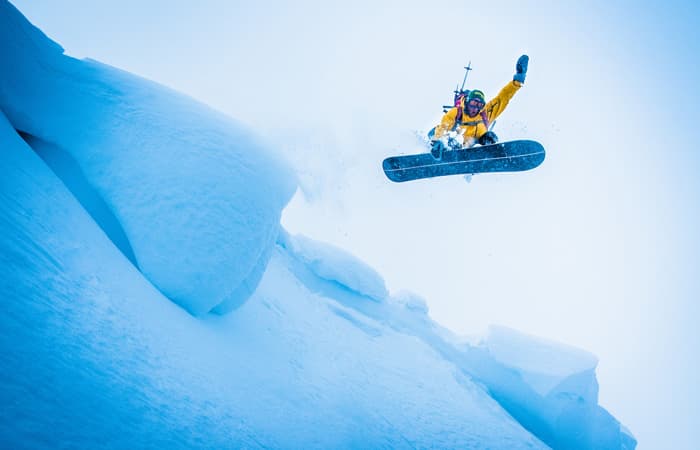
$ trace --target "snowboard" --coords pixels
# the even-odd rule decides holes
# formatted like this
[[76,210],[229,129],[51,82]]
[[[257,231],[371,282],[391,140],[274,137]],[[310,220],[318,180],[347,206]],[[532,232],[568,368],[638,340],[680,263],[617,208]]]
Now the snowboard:
[[459,174],[471,174],[495,172],[513,172],[529,170],[538,166],[545,160],[545,151],[542,145],[536,141],[526,140],[518,140],[487,145],[472,147],[467,149],[449,150],[444,151],[440,159],[436,159],[429,153],[388,157],[383,162],[383,169],[387,177],[393,182],[402,182],[420,179]]

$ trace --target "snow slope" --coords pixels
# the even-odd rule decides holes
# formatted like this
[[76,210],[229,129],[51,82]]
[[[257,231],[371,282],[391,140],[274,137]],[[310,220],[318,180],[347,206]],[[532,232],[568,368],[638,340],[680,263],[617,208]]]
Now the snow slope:
[[480,342],[465,343],[432,321],[423,300],[409,293],[389,295],[380,274],[343,250],[300,236],[291,236],[279,226],[280,213],[295,189],[295,176],[279,156],[240,125],[175,92],[96,62],[71,59],[4,0],[0,9],[0,123],[0,259],[3,269],[0,290],[4,311],[0,321],[0,443],[6,448],[195,448],[372,448],[634,448],[634,438],[597,403],[596,359],[587,353],[496,327]]

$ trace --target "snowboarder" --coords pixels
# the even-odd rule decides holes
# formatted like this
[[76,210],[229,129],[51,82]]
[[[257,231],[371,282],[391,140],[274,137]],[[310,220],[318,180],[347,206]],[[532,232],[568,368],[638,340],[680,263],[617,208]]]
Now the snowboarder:
[[[441,120],[440,124],[435,128],[431,143],[431,153],[436,158],[441,158],[445,147],[444,137],[451,131],[455,131],[461,142],[457,141],[457,148],[468,148],[478,144],[484,145],[496,143],[498,139],[495,133],[488,129],[494,120],[503,112],[511,99],[524,83],[529,61],[528,55],[523,55],[516,61],[516,72],[512,80],[503,88],[495,98],[486,103],[484,93],[479,90],[471,90],[468,96],[461,98],[459,104],[447,111]],[[455,139],[450,140],[450,149],[452,149]]]

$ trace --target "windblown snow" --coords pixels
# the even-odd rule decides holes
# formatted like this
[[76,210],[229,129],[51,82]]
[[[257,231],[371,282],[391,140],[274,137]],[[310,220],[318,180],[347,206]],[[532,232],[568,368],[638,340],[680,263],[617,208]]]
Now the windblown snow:
[[381,274],[344,250],[283,230],[280,215],[297,187],[296,176],[282,155],[244,126],[179,93],[96,61],[70,58],[7,1],[0,1],[0,215],[1,292],[4,309],[0,322],[0,442],[4,448],[424,448],[500,448],[633,449],[637,443],[628,431],[599,404],[594,355],[496,326],[479,343],[465,343],[430,319],[425,300],[408,292],[389,294]]

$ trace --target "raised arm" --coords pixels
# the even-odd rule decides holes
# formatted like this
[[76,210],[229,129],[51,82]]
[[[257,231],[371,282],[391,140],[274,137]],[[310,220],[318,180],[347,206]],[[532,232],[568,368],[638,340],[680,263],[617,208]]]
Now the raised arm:
[[489,122],[493,122],[505,109],[510,101],[517,91],[521,88],[524,83],[529,61],[528,55],[522,55],[518,60],[516,64],[516,71],[512,81],[502,88],[498,95],[491,100],[486,104],[485,109]]

